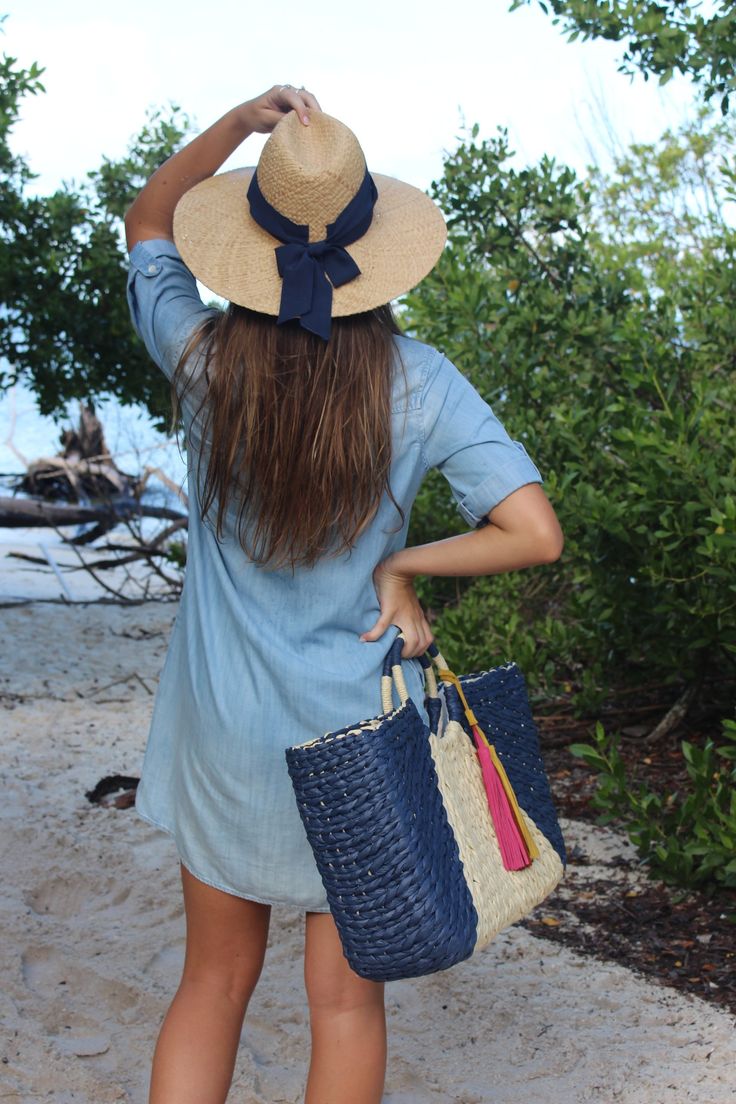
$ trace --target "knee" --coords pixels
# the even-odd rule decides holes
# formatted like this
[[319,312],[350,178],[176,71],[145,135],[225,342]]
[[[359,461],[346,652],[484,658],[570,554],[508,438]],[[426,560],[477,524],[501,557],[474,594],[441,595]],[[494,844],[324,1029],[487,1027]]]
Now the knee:
[[371,982],[351,972],[347,977],[342,971],[336,976],[327,971],[322,971],[316,977],[308,978],[306,988],[311,1016],[332,1016],[355,1012],[368,1013],[378,1011],[383,1012],[384,1002],[384,987],[382,983]]
[[185,961],[181,982],[181,986],[200,993],[205,999],[225,1000],[237,1008],[245,1009],[256,987],[261,973],[262,961],[240,961],[236,960],[229,965],[199,961]]

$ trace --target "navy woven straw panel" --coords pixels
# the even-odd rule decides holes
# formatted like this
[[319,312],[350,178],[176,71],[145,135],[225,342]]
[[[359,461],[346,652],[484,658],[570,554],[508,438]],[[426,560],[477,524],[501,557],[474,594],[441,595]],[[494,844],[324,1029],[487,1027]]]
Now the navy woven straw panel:
[[476,942],[477,914],[463,872],[457,845],[446,814],[429,745],[429,732],[412,700],[378,720],[375,729],[350,726],[305,745],[287,749],[286,757],[299,808],[349,964],[360,976],[379,981],[413,977],[444,969],[471,956]]
[[[461,677],[460,682],[468,702],[488,740],[494,745],[508,776],[519,803],[557,852],[564,867],[566,863],[566,851],[540,749],[538,734],[532,717],[524,675],[515,663],[511,663],[485,672]],[[449,716],[460,722],[467,731],[467,724],[457,692],[453,686],[445,686],[445,694]]]

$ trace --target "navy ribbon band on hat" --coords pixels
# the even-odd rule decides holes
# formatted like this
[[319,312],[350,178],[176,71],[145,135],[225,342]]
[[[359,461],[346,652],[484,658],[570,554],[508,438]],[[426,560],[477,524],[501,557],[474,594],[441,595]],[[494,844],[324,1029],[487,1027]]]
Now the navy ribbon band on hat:
[[265,230],[284,244],[275,248],[277,267],[283,282],[279,313],[277,323],[298,319],[302,327],[326,340],[330,337],[333,287],[339,287],[360,275],[360,269],[344,247],[361,238],[370,226],[378,193],[372,177],[367,170],[357,192],[333,223],[328,225],[326,236],[322,241],[309,243],[309,226],[296,224],[277,211],[263,196],[254,173],[247,192],[252,217]]

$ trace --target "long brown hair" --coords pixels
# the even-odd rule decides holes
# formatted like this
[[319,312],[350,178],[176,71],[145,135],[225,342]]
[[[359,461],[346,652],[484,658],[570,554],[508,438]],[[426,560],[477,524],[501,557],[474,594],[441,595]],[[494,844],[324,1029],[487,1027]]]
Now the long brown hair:
[[172,381],[176,419],[186,387],[187,362],[192,355],[203,357],[207,386],[197,417],[201,418],[199,464],[207,463],[203,482],[199,471],[202,518],[216,515],[216,534],[222,538],[227,514],[234,510],[234,531],[249,559],[276,568],[311,565],[324,555],[336,555],[351,548],[360,532],[375,514],[385,491],[404,520],[404,514],[390,489],[392,380],[396,355],[393,337],[400,331],[389,305],[333,321],[330,339],[326,342],[292,322],[277,326],[273,318],[230,303],[221,315],[210,318],[185,347]]

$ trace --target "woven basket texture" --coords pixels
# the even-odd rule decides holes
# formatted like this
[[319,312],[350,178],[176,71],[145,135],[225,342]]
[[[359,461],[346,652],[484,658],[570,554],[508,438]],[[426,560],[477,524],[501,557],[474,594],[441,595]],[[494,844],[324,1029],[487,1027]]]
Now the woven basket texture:
[[[524,676],[517,665],[512,663],[486,672],[461,677],[460,682],[469,704],[488,740],[494,745],[508,776],[520,805],[555,849],[564,867],[566,863],[565,845],[559,825],[547,776],[540,751],[538,733],[531,714]],[[456,690],[452,686],[444,688],[449,716],[465,726],[465,720]]]
[[426,727],[411,699],[399,708],[373,722],[348,727],[305,745],[287,749],[286,757],[299,808],[349,964],[361,976],[375,980],[389,980],[419,976],[448,967],[471,956],[476,945],[478,918],[440,792]]
[[504,868],[475,749],[461,725],[457,721],[449,720],[440,736],[431,735],[430,745],[448,818],[456,838],[467,883],[479,918],[475,951],[480,950],[499,932],[526,915],[552,891],[562,878],[563,865],[556,851],[530,819],[523,814],[539,850],[539,857],[523,870],[509,871]]

